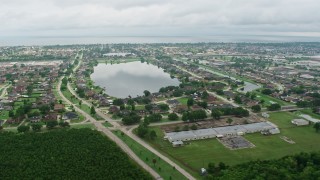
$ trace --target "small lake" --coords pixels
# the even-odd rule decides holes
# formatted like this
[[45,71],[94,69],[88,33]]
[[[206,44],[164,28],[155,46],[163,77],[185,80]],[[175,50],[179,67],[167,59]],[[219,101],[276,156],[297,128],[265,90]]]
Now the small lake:
[[129,96],[135,97],[143,95],[143,91],[146,90],[150,91],[151,93],[158,92],[161,87],[170,86],[170,85],[177,86],[181,83],[176,78],[172,79],[169,74],[164,72],[162,68],[158,68],[158,67],[151,64],[144,63],[138,62],[133,62],[117,64],[106,64],[100,63],[94,68],[94,72],[91,76],[91,79],[96,83],[94,84],[106,89],[107,94],[114,97],[121,98],[125,98]]

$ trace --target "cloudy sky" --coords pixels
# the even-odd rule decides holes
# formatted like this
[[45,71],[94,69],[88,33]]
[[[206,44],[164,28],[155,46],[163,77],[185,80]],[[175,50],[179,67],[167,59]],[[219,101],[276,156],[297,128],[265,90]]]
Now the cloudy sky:
[[0,0],[0,20],[1,24],[0,29],[0,36],[118,36],[200,36],[220,35],[224,34],[231,35],[277,35],[310,36],[320,36],[320,4],[319,0],[111,0],[4,0]]

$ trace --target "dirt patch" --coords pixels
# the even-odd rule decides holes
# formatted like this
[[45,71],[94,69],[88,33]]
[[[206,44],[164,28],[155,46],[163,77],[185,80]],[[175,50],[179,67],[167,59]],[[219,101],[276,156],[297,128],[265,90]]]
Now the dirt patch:
[[245,137],[239,136],[228,136],[230,137],[217,138],[219,142],[223,144],[226,147],[232,150],[240,149],[249,148],[255,147],[256,146],[249,141],[244,138]]
[[[194,125],[199,129],[213,128],[218,127],[222,127],[230,125],[237,125],[248,124],[260,122],[261,122],[265,121],[257,116],[253,116],[241,118],[236,117],[232,116],[225,116],[218,120],[214,119],[209,119],[201,121],[190,123],[187,122],[183,123],[173,124],[161,126],[161,129],[166,132],[173,132],[177,130],[177,128],[178,126],[181,131],[186,125],[190,127]],[[232,119],[232,123],[230,124],[227,122],[228,118],[230,118]]]
[[290,144],[295,144],[295,142],[289,138],[285,136],[281,136],[280,138],[285,141],[289,143]]

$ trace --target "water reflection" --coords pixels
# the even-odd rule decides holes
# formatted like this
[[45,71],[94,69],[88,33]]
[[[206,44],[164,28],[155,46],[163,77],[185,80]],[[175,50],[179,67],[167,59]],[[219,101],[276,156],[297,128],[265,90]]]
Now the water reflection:
[[106,88],[106,93],[112,96],[120,98],[124,98],[129,96],[135,97],[139,95],[143,95],[143,90],[148,90],[151,92],[158,92],[161,87],[172,85],[178,86],[180,82],[176,79],[172,79],[168,73],[163,72],[163,69],[157,67],[153,65],[139,62],[129,62],[131,63],[113,64],[99,64],[94,68],[94,72],[91,77],[95,84]]

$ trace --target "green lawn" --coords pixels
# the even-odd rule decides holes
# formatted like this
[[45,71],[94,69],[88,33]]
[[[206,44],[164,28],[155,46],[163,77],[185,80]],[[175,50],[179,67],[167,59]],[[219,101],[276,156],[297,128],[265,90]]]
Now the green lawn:
[[71,123],[71,128],[79,129],[84,128],[96,129],[94,125],[90,123],[85,123],[87,124],[76,124],[72,125]]
[[0,111],[0,120],[5,120],[9,118],[9,111]]
[[255,92],[256,96],[257,95],[256,99],[260,101],[260,100],[264,100],[265,101],[263,105],[266,106],[268,106],[272,104],[272,102],[275,103],[277,103],[281,105],[281,106],[290,105],[294,105],[291,103],[289,103],[273,97],[266,95],[263,94],[256,91]]
[[77,113],[79,117],[80,118],[75,119],[71,119],[70,122],[71,123],[79,123],[85,120],[85,117],[79,113]]
[[176,99],[181,103],[179,104],[186,105],[187,105],[188,98],[184,97],[182,98]]
[[[213,162],[216,164],[223,162],[229,165],[233,165],[259,159],[263,160],[279,158],[287,155],[294,154],[304,151],[306,152],[315,151],[320,151],[320,144],[315,142],[315,140],[320,138],[320,133],[316,133],[312,126],[301,127],[297,127],[291,124],[291,120],[298,117],[292,113],[286,112],[281,112],[279,113],[270,113],[270,121],[278,125],[281,131],[279,135],[264,136],[259,133],[245,135],[244,137],[254,144],[256,147],[248,149],[234,150],[230,150],[226,148],[216,139],[201,140],[195,141],[191,141],[189,145],[185,145],[184,147],[174,148],[172,146],[169,142],[163,139],[163,133],[159,127],[152,127],[156,132],[158,137],[153,141],[148,141],[151,145],[181,165],[188,171],[197,177],[200,168],[207,167],[208,162]],[[279,138],[282,136],[286,136],[296,142],[296,144],[290,144]]]
[[105,123],[101,123],[106,127],[113,127],[113,125],[112,124],[108,122],[103,122]]
[[[131,148],[137,156],[152,168],[164,179],[167,180],[171,179],[176,180],[181,180],[186,179],[185,177],[176,170],[170,165],[164,161],[135,141],[126,135],[121,135],[121,131],[114,131],[115,136],[116,135]],[[153,159],[157,160],[155,166],[152,161],[153,161]]]
[[145,106],[143,105],[137,105],[136,107],[135,105],[135,110],[145,110]]

